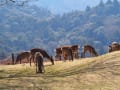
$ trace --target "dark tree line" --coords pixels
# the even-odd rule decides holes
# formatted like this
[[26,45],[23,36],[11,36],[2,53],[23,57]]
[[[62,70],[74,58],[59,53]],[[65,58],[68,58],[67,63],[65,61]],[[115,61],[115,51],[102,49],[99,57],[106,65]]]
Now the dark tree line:
[[0,57],[2,56],[4,57],[13,52],[18,52],[22,50],[30,50],[31,48],[38,47],[42,48],[46,50],[50,53],[50,55],[54,54],[53,50],[58,46],[64,45],[79,44],[81,47],[86,44],[89,44],[96,48],[100,55],[101,54],[106,53],[108,49],[108,45],[113,41],[120,42],[120,13],[120,3],[116,0],[108,0],[107,2],[103,2],[101,1],[97,6],[93,7],[87,6],[85,11],[74,11],[60,15],[56,15],[52,14],[49,10],[43,9],[35,6],[31,6],[26,8],[24,7],[20,8],[12,7],[10,5],[10,8],[6,7],[1,7],[0,10],[0,16],[1,14],[0,21]]
[[31,1],[36,1],[34,0],[0,0],[0,5],[13,4],[22,6],[27,3]]

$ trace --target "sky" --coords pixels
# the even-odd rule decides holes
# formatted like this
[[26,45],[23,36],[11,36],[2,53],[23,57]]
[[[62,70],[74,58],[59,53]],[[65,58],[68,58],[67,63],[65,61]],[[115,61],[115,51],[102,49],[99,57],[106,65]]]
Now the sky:
[[[73,10],[85,10],[85,7],[89,5],[90,6],[92,7],[97,5],[100,1],[101,0],[38,0],[36,3],[38,6],[46,8],[50,10],[54,13],[62,13],[69,12]],[[103,0],[105,2],[108,0]]]

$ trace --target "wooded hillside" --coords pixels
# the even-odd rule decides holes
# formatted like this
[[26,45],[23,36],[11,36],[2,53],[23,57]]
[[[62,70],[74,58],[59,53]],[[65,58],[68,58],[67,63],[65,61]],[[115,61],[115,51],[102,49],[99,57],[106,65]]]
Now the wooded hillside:
[[85,44],[89,44],[95,47],[99,53],[100,54],[106,53],[108,51],[108,47],[107,47],[112,41],[116,41],[119,42],[120,40],[120,29],[119,31],[120,25],[120,3],[116,0],[110,1],[112,0],[108,0],[106,3],[100,2],[96,7],[92,7],[88,6],[85,11],[73,11],[69,13],[66,13],[62,15],[56,15],[52,14],[49,10],[43,8],[39,8],[35,6],[31,6],[27,7],[23,6],[24,7],[12,6],[4,6],[0,7],[0,58],[4,58],[13,52],[15,53],[24,50],[29,50],[32,48],[36,47],[43,48],[49,52],[49,54],[53,55],[54,48],[61,45],[72,44],[78,44],[82,47]]

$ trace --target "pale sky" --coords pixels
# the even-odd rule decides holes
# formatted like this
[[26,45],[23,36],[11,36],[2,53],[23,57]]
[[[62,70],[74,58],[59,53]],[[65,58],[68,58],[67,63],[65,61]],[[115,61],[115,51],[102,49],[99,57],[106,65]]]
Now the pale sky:
[[[87,5],[91,6],[95,6],[101,1],[99,0],[38,0],[36,4],[39,6],[46,8],[47,8],[53,12],[55,13],[59,13],[68,12],[74,10],[84,10]],[[103,0],[105,2],[108,0]]]

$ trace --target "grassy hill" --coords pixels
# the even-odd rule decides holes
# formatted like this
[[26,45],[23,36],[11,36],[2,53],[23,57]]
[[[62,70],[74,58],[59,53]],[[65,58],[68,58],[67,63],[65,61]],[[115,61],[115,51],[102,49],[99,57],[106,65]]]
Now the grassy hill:
[[29,65],[29,64],[16,65],[0,66],[0,90],[4,90],[2,89],[9,90],[14,90],[12,89],[19,90],[43,90],[120,90],[120,51],[117,52],[109,53],[98,57],[82,59],[76,60],[72,62],[68,62],[70,61],[64,62],[56,61],[54,67],[53,65],[52,67],[50,62],[44,63],[46,72],[43,74],[35,74],[35,69],[34,64],[31,68]]

